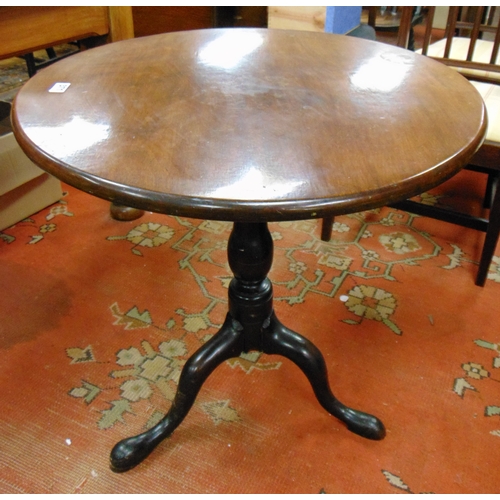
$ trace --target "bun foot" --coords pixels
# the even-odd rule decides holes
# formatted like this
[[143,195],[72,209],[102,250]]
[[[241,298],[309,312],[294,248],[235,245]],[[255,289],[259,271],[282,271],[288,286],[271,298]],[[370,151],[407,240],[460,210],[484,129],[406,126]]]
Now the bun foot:
[[145,211],[134,208],[124,206],[115,204],[116,203],[111,203],[110,210],[110,214],[113,219],[121,221],[131,221],[139,218],[143,215]]

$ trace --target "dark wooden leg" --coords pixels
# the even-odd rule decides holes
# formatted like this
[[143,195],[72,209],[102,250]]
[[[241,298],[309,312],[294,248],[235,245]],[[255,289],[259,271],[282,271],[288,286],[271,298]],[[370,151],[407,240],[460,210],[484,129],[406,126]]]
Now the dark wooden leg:
[[33,53],[29,53],[24,55],[24,58],[26,62],[27,66],[28,74],[30,78],[36,74],[36,67],[34,55]]
[[371,415],[350,408],[341,403],[331,392],[328,380],[326,364],[320,351],[315,345],[305,338],[282,325],[273,312],[272,301],[272,285],[266,276],[272,265],[272,240],[266,224],[250,224],[236,223],[228,247],[229,263],[235,276],[231,283],[229,293],[229,306],[232,317],[236,319],[245,333],[245,350],[259,350],[266,353],[282,355],[294,362],[306,375],[318,400],[325,410],[346,424],[349,430],[366,438],[379,440],[385,436],[385,427],[379,419]]
[[322,219],[321,238],[321,240],[326,241],[330,241],[332,233],[332,227],[334,222],[334,218],[333,216],[329,216]]
[[110,213],[112,218],[116,220],[123,221],[129,221],[137,219],[141,217],[145,211],[134,208],[124,206],[113,203],[111,203],[110,208]]
[[490,265],[499,239],[500,229],[500,190],[496,189],[492,204],[490,211],[489,220],[484,244],[480,260],[478,273],[476,277],[476,285],[481,287],[485,285]]
[[117,472],[123,472],[136,466],[152,452],[157,445],[177,428],[190,410],[203,383],[216,367],[227,359],[239,356],[243,352],[254,350],[285,356],[297,364],[309,380],[320,403],[328,412],[347,424],[348,429],[368,439],[382,439],[386,433],[383,424],[375,417],[348,407],[337,400],[330,390],[325,361],[319,350],[310,341],[280,324],[273,311],[272,296],[272,285],[267,276],[272,264],[273,250],[272,238],[266,223],[235,223],[228,244],[228,261],[234,275],[229,287],[229,312],[220,331],[188,360],[182,371],[177,392],[169,412],[157,425],[140,435],[122,440],[111,451],[111,469]]
[[484,208],[490,209],[496,192],[500,176],[500,172],[489,172],[487,179],[487,183],[483,205]]
[[270,327],[272,334],[266,337],[266,343],[264,352],[271,354],[279,354],[293,361],[304,373],[308,379],[319,402],[325,410],[346,424],[349,430],[366,438],[377,440],[384,438],[386,432],[383,424],[378,418],[360,411],[352,409],[344,405],[332,394],[328,380],[327,369],[324,358],[318,348],[307,339],[282,325],[277,318],[273,316]]
[[228,314],[225,322],[220,331],[198,350],[187,362],[182,371],[176,395],[168,413],[158,424],[140,435],[122,440],[112,450],[110,459],[112,470],[116,472],[124,472],[136,466],[148,456],[160,442],[172,434],[188,414],[203,383],[218,365],[228,359],[239,356],[242,351],[242,344],[240,334],[233,326],[233,322]]

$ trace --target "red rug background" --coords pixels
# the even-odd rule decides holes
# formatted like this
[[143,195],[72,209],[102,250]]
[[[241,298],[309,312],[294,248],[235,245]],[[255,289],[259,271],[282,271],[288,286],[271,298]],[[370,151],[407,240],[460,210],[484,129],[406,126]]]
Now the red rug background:
[[[187,419],[142,465],[122,475],[109,471],[109,450],[120,439],[141,432],[168,410],[182,363],[222,324],[227,308],[227,287],[231,274],[226,261],[226,245],[232,224],[184,219],[149,213],[137,221],[119,222],[110,219],[108,203],[64,185],[67,194],[60,202],[0,233],[0,309],[1,399],[0,414],[0,493],[498,493],[500,489],[500,368],[498,304],[500,273],[498,251],[484,289],[473,285],[483,234],[387,208],[337,218],[331,243],[320,242],[320,221],[269,224],[276,248],[272,272],[277,314],[286,325],[311,339],[324,353],[334,394],[347,405],[375,414],[386,424],[387,437],[377,443],[354,435],[319,406],[304,375],[288,359],[256,353],[224,363],[208,379]],[[485,181],[477,174],[465,172],[432,193],[429,202],[452,203],[442,194],[460,192],[460,179],[468,184],[463,192],[474,206]]]

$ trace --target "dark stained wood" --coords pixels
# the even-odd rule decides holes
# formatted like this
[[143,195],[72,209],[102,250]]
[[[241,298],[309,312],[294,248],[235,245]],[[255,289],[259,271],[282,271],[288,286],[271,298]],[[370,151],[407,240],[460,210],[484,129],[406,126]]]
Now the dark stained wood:
[[401,12],[400,25],[398,32],[397,47],[407,48],[409,43],[410,38],[410,34],[413,16],[413,8],[403,8]]
[[116,472],[125,472],[138,465],[167,437],[180,425],[190,410],[201,387],[211,373],[226,360],[238,356],[243,352],[256,351],[283,356],[297,365],[308,379],[318,401],[325,410],[345,424],[348,430],[368,439],[381,440],[386,436],[385,425],[375,416],[346,406],[333,394],[330,387],[325,359],[317,347],[307,339],[281,323],[274,312],[272,285],[267,275],[271,268],[273,256],[273,241],[267,222],[255,223],[235,223],[228,242],[228,262],[234,276],[230,283],[228,293],[228,314],[220,330],[190,357],[182,369],[176,395],[168,412],[156,425],[138,435],[123,439],[113,447],[110,457],[111,469]]
[[321,229],[321,239],[324,241],[330,241],[332,234],[333,228],[332,228],[334,221],[334,216],[329,215],[323,218]]
[[110,207],[110,214],[113,219],[123,221],[129,221],[138,219],[144,215],[144,211],[137,209],[123,206],[112,203]]
[[[424,191],[455,174],[481,145],[487,124],[482,99],[469,83],[454,71],[434,61],[399,48],[355,38],[319,33],[256,29],[229,29],[180,32],[130,40],[86,51],[45,69],[28,82],[16,97],[12,115],[15,134],[26,154],[38,165],[71,185],[119,204],[151,211],[200,218],[254,222],[315,218],[359,211],[401,200]],[[69,89],[61,95],[47,92],[55,82],[71,82]]]
[[268,8],[264,6],[220,6],[215,8],[215,27],[251,27],[264,28],[268,26]]
[[206,6],[132,6],[135,37],[140,37],[170,32],[185,30],[201,29],[214,27],[214,7]]
[[[427,22],[426,24],[423,43],[422,52],[424,55],[427,53],[428,47],[431,42],[432,32],[433,31],[432,22]],[[427,19],[434,19],[435,12],[436,8],[435,6],[428,6]],[[409,9],[412,7],[405,7],[405,9]]]
[[206,6],[132,6],[135,36],[139,37],[170,32],[219,27],[267,27],[267,6],[222,6],[218,7]]

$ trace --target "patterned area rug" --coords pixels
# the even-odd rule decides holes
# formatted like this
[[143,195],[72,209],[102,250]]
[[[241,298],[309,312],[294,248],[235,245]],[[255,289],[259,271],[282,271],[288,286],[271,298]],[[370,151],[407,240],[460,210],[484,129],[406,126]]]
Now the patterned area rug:
[[[383,441],[370,441],[353,434],[320,407],[303,373],[285,358],[252,352],[224,363],[207,380],[186,420],[141,464],[124,475],[109,470],[108,455],[116,441],[143,431],[161,419],[174,397],[180,371],[187,358],[216,332],[225,318],[230,273],[225,254],[231,223],[194,220],[148,213],[137,221],[119,222],[110,219],[108,203],[64,185],[65,195],[61,201],[0,233],[0,308],[4,312],[0,328],[2,407],[0,414],[0,493],[497,493],[500,489],[500,346],[498,311],[500,258],[495,256],[485,288],[473,285],[483,234],[386,208],[336,218],[331,243],[320,241],[320,223],[313,220],[270,224],[276,251],[272,271],[277,315],[286,325],[311,339],[325,355],[333,392],[345,404],[377,415],[386,425],[387,435]],[[470,201],[485,185],[478,174],[466,172],[425,196],[429,203],[449,203],[448,193],[460,192],[459,179],[467,181]]]
[[10,97],[13,92],[26,82],[29,78],[26,63],[22,58],[13,58],[6,61],[0,61],[1,78],[0,79],[0,100],[11,101]]
[[[20,57],[15,57],[5,60],[0,60],[0,101],[12,102],[18,90],[29,78],[26,61]],[[57,57],[65,56],[73,53],[78,50],[76,46],[71,44],[62,44],[53,48]],[[35,61],[37,65],[50,59],[46,51],[41,50],[34,53]]]

